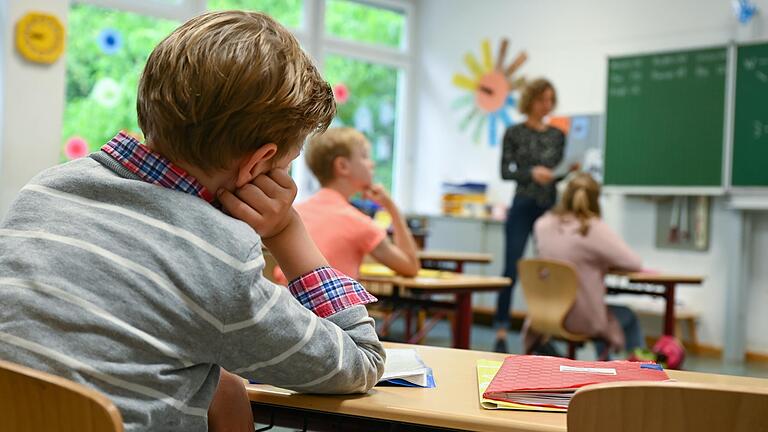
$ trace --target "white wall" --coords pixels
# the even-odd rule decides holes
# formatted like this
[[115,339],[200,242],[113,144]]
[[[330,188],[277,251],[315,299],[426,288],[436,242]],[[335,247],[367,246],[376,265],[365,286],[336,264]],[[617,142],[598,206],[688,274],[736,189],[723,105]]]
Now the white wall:
[[751,283],[749,287],[746,312],[749,322],[746,342],[748,347],[758,348],[762,351],[768,351],[768,331],[768,315],[765,310],[768,305],[768,266],[764,265],[768,251],[768,217],[757,212],[749,214],[753,221],[752,227],[753,231],[752,244],[753,253],[750,264],[751,272]]
[[[490,183],[490,200],[509,203],[513,186],[499,177],[500,148],[472,144],[469,135],[458,130],[460,113],[450,108],[451,102],[465,92],[451,85],[452,74],[469,72],[461,59],[467,51],[480,55],[480,41],[489,37],[495,50],[501,37],[510,38],[509,54],[526,49],[530,58],[520,72],[530,77],[543,75],[551,79],[557,88],[559,101],[558,112],[562,114],[603,112],[605,105],[606,56],[721,44],[733,41],[768,39],[768,0],[755,1],[761,12],[748,26],[741,26],[733,17],[729,0],[612,0],[487,0],[471,3],[465,0],[423,0],[420,4],[417,27],[418,64],[416,135],[416,166],[412,210],[425,213],[439,213],[440,183],[449,180],[478,180]],[[702,342],[723,346],[725,300],[729,289],[726,262],[732,242],[723,226],[730,218],[724,200],[718,199],[713,202],[711,248],[704,253],[657,250],[654,245],[655,210],[652,202],[636,197],[611,196],[606,199],[606,218],[645,259],[648,267],[683,273],[702,274],[708,277],[703,287],[682,287],[679,296],[686,304],[703,313],[700,331]],[[768,217],[757,215],[754,224],[756,236],[751,257],[756,269],[749,293],[748,346],[750,350],[768,352],[768,338],[762,330],[768,328],[768,314],[760,313],[768,304],[768,271],[758,265],[768,257]]]
[[66,25],[68,0],[2,0],[0,4],[3,12],[0,16],[1,41],[0,64],[2,71],[0,110],[0,215],[4,214],[17,192],[27,181],[44,168],[54,165],[58,159],[65,91],[64,56],[52,65],[33,64],[24,60],[15,50],[13,34],[16,21],[27,12],[36,11],[54,14]]

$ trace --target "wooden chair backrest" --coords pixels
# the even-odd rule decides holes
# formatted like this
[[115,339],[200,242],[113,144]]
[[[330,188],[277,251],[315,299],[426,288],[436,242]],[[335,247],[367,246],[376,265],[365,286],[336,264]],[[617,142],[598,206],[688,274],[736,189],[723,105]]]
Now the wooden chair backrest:
[[31,432],[120,432],[124,430],[121,414],[114,404],[104,395],[93,389],[60,377],[13,363],[0,360],[0,431]]
[[577,273],[573,266],[565,262],[546,259],[523,259],[518,262],[518,276],[522,286],[527,306],[531,329],[542,334],[573,341],[583,341],[589,339],[585,336],[573,334],[567,331],[563,325],[564,319],[574,304],[580,284]]
[[585,387],[577,391],[570,403],[567,416],[567,432],[606,431],[638,432],[643,431],[751,432],[756,431],[768,431],[768,387],[748,387],[682,382],[633,382],[601,384]]

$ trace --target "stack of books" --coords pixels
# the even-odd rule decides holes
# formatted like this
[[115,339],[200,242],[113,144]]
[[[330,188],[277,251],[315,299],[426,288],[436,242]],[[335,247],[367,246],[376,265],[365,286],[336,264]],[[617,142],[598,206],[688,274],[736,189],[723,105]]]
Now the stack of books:
[[566,411],[570,400],[578,389],[586,385],[609,382],[632,381],[668,381],[669,378],[660,365],[650,362],[610,361],[589,362],[566,359],[557,357],[520,355],[507,357],[485,388],[481,376],[488,376],[488,368],[495,366],[484,360],[478,361],[478,380],[480,384],[481,404],[484,408],[494,409],[498,408],[547,411]]

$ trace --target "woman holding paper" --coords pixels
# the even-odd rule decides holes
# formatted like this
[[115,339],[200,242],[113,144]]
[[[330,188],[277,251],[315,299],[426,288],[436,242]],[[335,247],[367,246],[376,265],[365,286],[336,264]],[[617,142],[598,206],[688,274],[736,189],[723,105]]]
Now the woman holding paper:
[[[535,224],[534,230],[539,257],[569,262],[574,265],[581,281],[574,305],[567,315],[564,324],[565,329],[572,333],[589,335],[597,339],[596,346],[599,356],[605,354],[606,342],[610,351],[632,350],[644,346],[642,331],[636,316],[629,308],[622,306],[606,305],[604,298],[606,291],[604,276],[609,269],[631,271],[641,271],[641,258],[602,220],[599,202],[600,186],[588,173],[578,173],[571,179],[557,207],[540,218]],[[527,324],[522,332],[526,350],[534,345],[538,337],[527,329]]]
[[566,137],[562,131],[545,123],[544,118],[551,113],[556,103],[556,93],[552,84],[546,79],[538,79],[526,85],[519,103],[520,112],[527,116],[526,121],[508,128],[504,133],[501,166],[501,175],[503,179],[516,181],[516,192],[508,213],[505,229],[506,239],[504,276],[512,279],[511,285],[499,291],[494,322],[496,330],[496,342],[493,350],[500,352],[507,352],[507,332],[509,324],[512,291],[517,278],[517,262],[522,256],[535,221],[554,204],[556,197],[555,183],[559,180],[552,171],[562,161]]

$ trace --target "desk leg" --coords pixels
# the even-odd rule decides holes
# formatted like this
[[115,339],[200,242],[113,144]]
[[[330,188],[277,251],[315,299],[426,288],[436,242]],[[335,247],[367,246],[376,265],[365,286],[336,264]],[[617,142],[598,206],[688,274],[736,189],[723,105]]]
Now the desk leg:
[[665,286],[665,298],[666,300],[663,335],[675,336],[675,295],[676,283],[668,283],[663,286]]
[[463,292],[455,294],[456,302],[456,311],[454,319],[453,344],[453,348],[469,349],[470,343],[470,336],[472,321],[471,292]]
[[412,336],[412,311],[410,306],[405,306],[404,314],[405,314],[404,332],[404,336],[405,340],[410,340]]
[[379,336],[387,336],[389,332],[389,329],[393,322],[402,314],[402,310],[400,307],[400,303],[399,286],[393,286],[391,295],[392,309],[390,313],[386,316],[378,331]]

